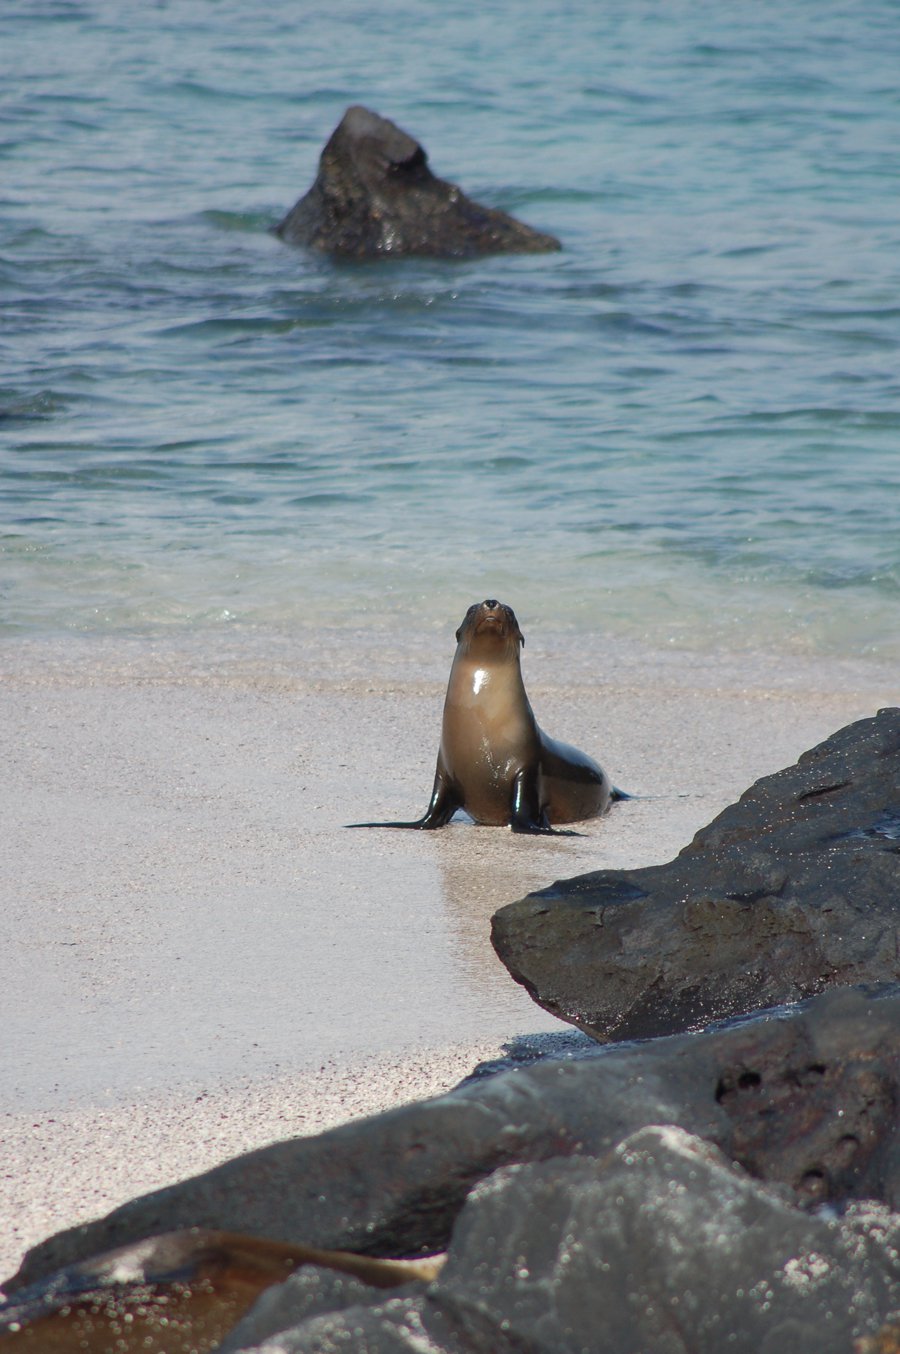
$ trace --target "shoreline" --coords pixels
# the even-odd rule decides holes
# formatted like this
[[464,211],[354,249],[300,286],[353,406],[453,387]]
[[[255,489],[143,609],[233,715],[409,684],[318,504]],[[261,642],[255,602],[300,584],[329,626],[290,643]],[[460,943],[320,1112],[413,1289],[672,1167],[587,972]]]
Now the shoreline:
[[422,811],[429,792],[452,642],[449,628],[412,636],[330,632],[308,647],[300,634],[78,638],[5,640],[0,647],[0,725],[8,735],[0,810],[9,828],[0,852],[4,891],[13,902],[1,921],[8,973],[0,1013],[10,1049],[0,1085],[8,1180],[0,1279],[13,1274],[24,1250],[45,1235],[254,1147],[446,1091],[515,1036],[569,1031],[515,985],[492,952],[487,931],[496,908],[552,881],[598,868],[636,867],[668,860],[758,777],[780,769],[844,724],[898,700],[888,667],[867,661],[658,653],[581,636],[529,634],[523,673],[538,720],[548,731],[597,755],[618,785],[641,797],[584,826],[581,838],[533,839],[459,822],[438,834],[343,831],[343,822]]

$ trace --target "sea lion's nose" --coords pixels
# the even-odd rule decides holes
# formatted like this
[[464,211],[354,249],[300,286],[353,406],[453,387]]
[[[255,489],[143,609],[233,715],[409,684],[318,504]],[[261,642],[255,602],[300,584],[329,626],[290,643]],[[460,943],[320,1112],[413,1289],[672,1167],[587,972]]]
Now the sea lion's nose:
[[500,603],[495,599],[486,599],[483,604],[487,608],[491,610],[497,609]]

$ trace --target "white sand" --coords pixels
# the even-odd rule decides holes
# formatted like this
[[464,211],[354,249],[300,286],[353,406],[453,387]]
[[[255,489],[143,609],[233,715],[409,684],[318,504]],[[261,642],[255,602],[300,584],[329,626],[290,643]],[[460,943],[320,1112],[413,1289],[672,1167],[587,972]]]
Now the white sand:
[[899,697],[888,670],[848,662],[655,654],[530,634],[524,667],[532,703],[545,729],[598,755],[622,789],[650,797],[619,806],[577,838],[536,839],[460,822],[437,834],[344,830],[356,818],[418,816],[428,801],[452,640],[444,628],[409,638],[328,634],[303,647],[303,636],[227,634],[159,642],[116,640],[5,641],[0,654],[2,981],[0,987],[2,1159],[0,1277],[13,1273],[25,1249],[46,1235],[245,1150],[444,1090],[515,1036],[564,1029],[510,980],[489,947],[489,919],[495,908],[555,879],[595,868],[645,865],[667,859],[753,780],[790,763],[821,738]]

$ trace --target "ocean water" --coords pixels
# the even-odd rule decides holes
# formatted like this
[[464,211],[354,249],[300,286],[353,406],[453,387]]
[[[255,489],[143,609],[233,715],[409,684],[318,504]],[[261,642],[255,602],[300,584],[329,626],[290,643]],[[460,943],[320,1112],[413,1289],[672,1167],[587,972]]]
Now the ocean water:
[[[0,625],[7,637],[236,628],[432,624],[446,632],[473,598],[498,594],[535,623],[688,648],[900,658],[900,12],[895,1],[710,4],[705,0],[508,0],[387,3],[201,0],[139,5],[118,0],[8,0],[0,12],[4,97],[0,115]],[[419,260],[343,266],[281,244],[268,230],[312,182],[320,149],[349,103],[369,104],[423,141],[435,172],[563,240],[560,254],[451,263]]]

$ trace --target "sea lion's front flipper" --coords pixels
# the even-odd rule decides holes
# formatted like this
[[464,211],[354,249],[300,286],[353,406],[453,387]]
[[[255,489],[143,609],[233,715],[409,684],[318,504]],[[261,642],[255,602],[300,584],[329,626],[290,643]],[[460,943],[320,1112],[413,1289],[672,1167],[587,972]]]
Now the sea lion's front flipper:
[[439,757],[430,804],[425,814],[419,820],[407,822],[372,822],[348,824],[347,827],[382,827],[408,829],[433,830],[445,826],[462,805],[461,799],[453,789]]
[[425,815],[413,826],[424,829],[434,829],[442,827],[448,824],[458,809],[463,807],[462,798],[445,770],[442,758],[439,753],[431,799]]
[[518,772],[513,781],[510,826],[512,831],[516,833],[551,835],[583,835],[573,831],[553,829],[550,824],[545,810],[540,807],[540,797],[538,791],[538,771],[535,767]]

